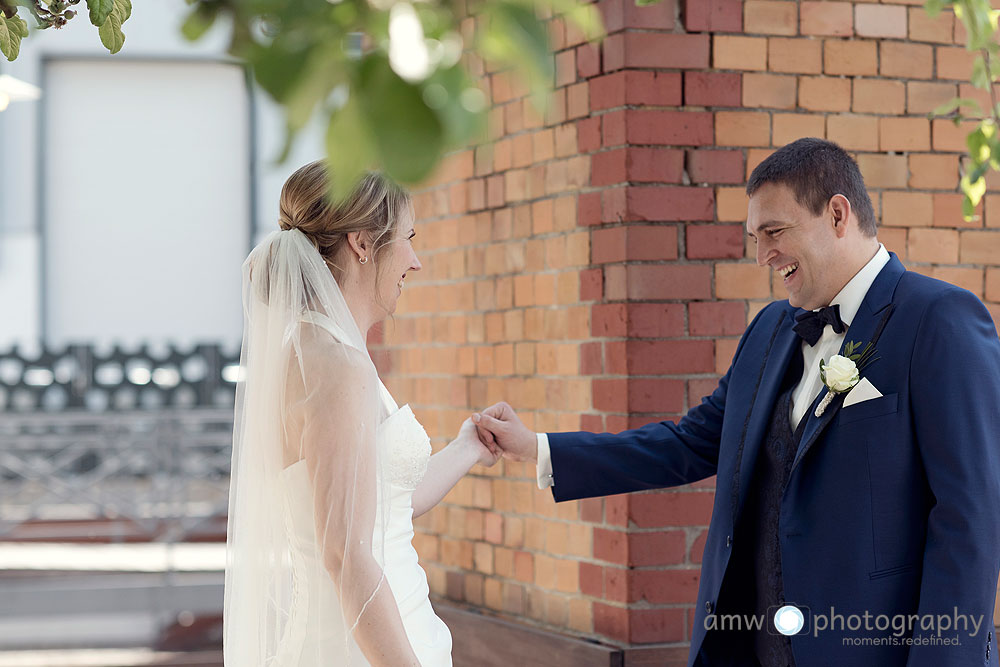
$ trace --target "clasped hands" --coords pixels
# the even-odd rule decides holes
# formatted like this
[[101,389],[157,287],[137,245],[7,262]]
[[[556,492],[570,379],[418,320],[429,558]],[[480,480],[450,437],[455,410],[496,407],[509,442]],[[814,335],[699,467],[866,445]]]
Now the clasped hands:
[[537,461],[537,436],[535,432],[526,427],[509,404],[501,401],[466,419],[460,430],[458,438],[470,442],[474,439],[481,450],[478,463],[490,467],[502,457],[515,461]]

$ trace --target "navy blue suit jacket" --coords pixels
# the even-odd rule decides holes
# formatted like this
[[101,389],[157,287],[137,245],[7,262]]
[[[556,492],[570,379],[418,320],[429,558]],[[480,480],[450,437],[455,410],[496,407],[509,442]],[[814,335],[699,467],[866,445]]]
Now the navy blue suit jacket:
[[[993,619],[1000,550],[1000,348],[994,323],[982,303],[968,291],[906,270],[894,254],[872,284],[844,340],[868,342],[882,329],[876,345],[880,358],[862,372],[884,396],[842,408],[840,397],[817,419],[811,407],[779,513],[784,598],[837,622],[834,614],[863,616],[920,614],[915,630],[903,634],[920,642],[935,631],[922,629],[924,615],[959,614],[983,618],[979,631],[944,631],[942,637],[958,636],[961,645],[852,645],[853,638],[894,636],[895,631],[814,631],[808,616],[805,631],[791,638],[797,667],[852,665],[934,667],[998,664]],[[661,422],[617,434],[553,433],[549,437],[557,501],[681,485],[717,475],[714,507],[704,552],[689,665],[701,664],[699,653],[732,551],[730,542],[751,482],[751,476],[786,367],[801,345],[792,328],[797,310],[783,300],[766,306],[744,332],[730,367],[715,391],[677,423]]]

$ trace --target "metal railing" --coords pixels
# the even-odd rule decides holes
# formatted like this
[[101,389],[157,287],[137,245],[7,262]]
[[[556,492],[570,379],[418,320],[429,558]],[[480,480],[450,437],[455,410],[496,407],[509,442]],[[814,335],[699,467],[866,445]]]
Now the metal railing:
[[0,540],[99,538],[114,540],[182,541],[224,535],[232,432],[232,404],[238,370],[238,353],[225,353],[218,345],[201,345],[189,350],[169,349],[157,354],[143,347],[130,353],[117,347],[103,354],[88,346],[71,346],[58,351],[44,350],[30,357],[14,349],[0,355]]
[[232,434],[232,410],[202,409],[89,413],[77,410],[54,413],[7,414],[0,416],[0,540],[56,540],[105,538],[110,541],[182,541],[224,535]]

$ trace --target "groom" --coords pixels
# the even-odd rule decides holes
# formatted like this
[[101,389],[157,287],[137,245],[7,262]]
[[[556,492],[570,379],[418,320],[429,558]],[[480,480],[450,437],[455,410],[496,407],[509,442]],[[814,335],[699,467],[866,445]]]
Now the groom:
[[[992,619],[1000,557],[1000,348],[989,312],[971,292],[910,272],[878,242],[872,205],[855,161],[836,144],[817,139],[801,139],[776,151],[754,170],[746,188],[749,199],[747,232],[757,243],[757,263],[781,274],[790,299],[767,305],[745,330],[730,367],[714,391],[677,423],[661,422],[616,434],[530,432],[505,402],[474,416],[484,441],[495,439],[511,459],[537,461],[539,486],[550,486],[557,501],[682,485],[717,475],[714,508],[704,552],[689,665],[769,667],[847,665],[941,667],[998,664]],[[834,355],[860,354],[864,357],[838,360],[821,374]],[[828,399],[824,379],[839,389]]]

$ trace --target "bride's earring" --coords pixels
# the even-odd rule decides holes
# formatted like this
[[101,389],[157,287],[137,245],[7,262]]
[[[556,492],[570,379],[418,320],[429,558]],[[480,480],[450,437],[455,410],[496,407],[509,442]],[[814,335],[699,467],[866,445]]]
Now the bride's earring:
[[367,255],[363,257],[359,258],[359,263],[362,264],[362,265],[367,263],[368,259]]

